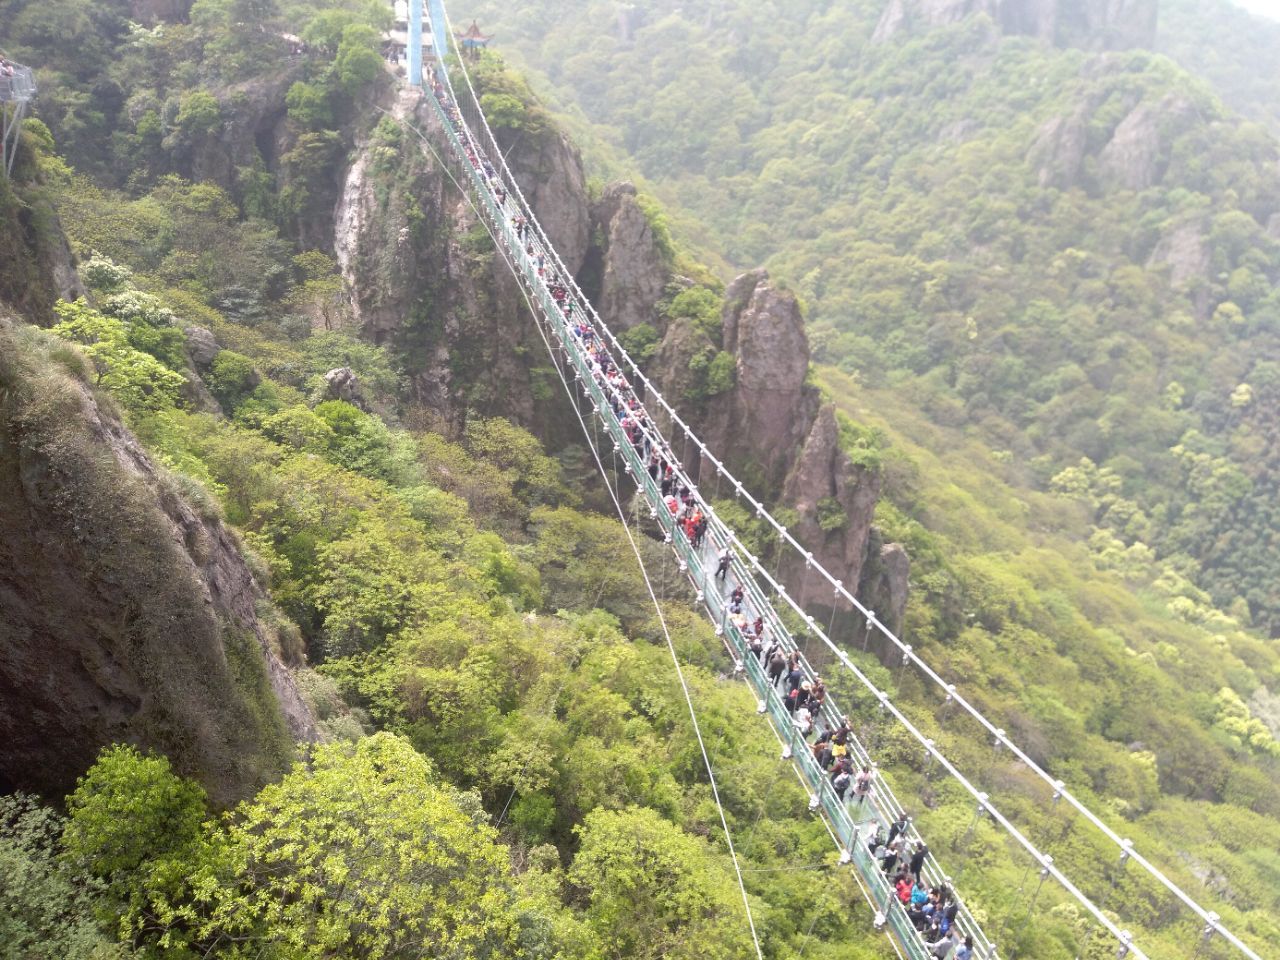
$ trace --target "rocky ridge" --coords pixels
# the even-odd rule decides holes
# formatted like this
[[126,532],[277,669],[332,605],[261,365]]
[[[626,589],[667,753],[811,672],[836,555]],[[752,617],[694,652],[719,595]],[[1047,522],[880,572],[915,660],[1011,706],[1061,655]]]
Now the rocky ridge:
[[[727,288],[721,320],[723,348],[735,358],[734,387],[688,413],[707,445],[723,454],[727,467],[772,499],[794,509],[798,519],[789,532],[812,551],[813,558],[881,614],[881,620],[895,630],[900,626],[907,598],[908,568],[905,550],[898,544],[883,546],[873,527],[874,510],[882,488],[879,470],[854,464],[842,446],[835,409],[808,380],[810,352],[799,305],[794,295],[773,285],[764,269],[740,275]],[[806,577],[804,559],[791,554],[782,563],[781,576],[802,605],[830,608],[833,593],[818,577]],[[668,328],[654,373],[669,397],[681,395],[680,331]],[[704,462],[698,472],[707,477],[713,466]],[[841,518],[838,523],[823,523],[824,514]]]

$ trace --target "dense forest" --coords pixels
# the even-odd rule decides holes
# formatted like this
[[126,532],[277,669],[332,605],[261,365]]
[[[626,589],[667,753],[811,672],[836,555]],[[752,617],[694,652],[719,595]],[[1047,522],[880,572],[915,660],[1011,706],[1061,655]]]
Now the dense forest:
[[[891,383],[916,394],[933,419],[980,431],[988,445],[1026,466],[1028,481],[1042,488],[1078,488],[1078,469],[1107,471],[1118,507],[1096,488],[1098,530],[1191,580],[1240,621],[1273,633],[1280,622],[1275,531],[1274,402],[1280,202],[1274,117],[1274,28],[1245,14],[1213,19],[1215,31],[1245,39],[1207,43],[1196,19],[1174,7],[1161,44],[1216,83],[1230,103],[1255,102],[1256,124],[1233,116],[1213,87],[1160,56],[1139,50],[1099,54],[1002,35],[986,17],[872,41],[879,5],[785,4],[660,4],[638,11],[627,42],[619,39],[608,4],[524,5],[518,14],[481,3],[487,22],[591,122],[597,138],[633,163],[661,195],[698,219],[692,235],[738,268],[764,262],[789,279],[807,302],[818,356],[875,385]],[[1206,62],[1216,49],[1255,84]]]
[[[314,718],[315,742],[290,747],[249,647],[229,644],[229,689],[265,758],[219,779],[205,749],[209,731],[108,745],[59,793],[31,783],[0,798],[0,957],[319,957],[739,958],[753,950],[710,787],[662,634],[621,525],[603,514],[585,447],[557,424],[509,409],[484,380],[495,338],[456,334],[446,366],[468,406],[460,416],[433,408],[420,367],[446,335],[442,289],[428,285],[391,337],[360,327],[335,246],[334,210],[350,169],[364,163],[379,210],[415,243],[442,246],[482,286],[497,255],[475,223],[428,200],[423,171],[433,161],[400,120],[379,44],[390,10],[380,1],[199,0],[174,4],[0,0],[3,51],[37,68],[42,93],[0,203],[0,467],[81,454],[85,396],[154,462],[162,497],[227,530],[262,591],[252,610]],[[877,39],[880,3],[777,3],[476,3],[453,15],[477,16],[552,108],[490,55],[477,70],[500,116],[525,144],[572,129],[596,177],[634,176],[663,256],[685,276],[659,302],[665,321],[715,329],[728,273],[764,262],[803,299],[820,387],[843,413],[844,440],[883,480],[876,536],[905,545],[913,565],[904,634],[1021,744],[1262,953],[1280,942],[1280,616],[1276,425],[1280,404],[1280,150],[1265,29],[1181,5],[1162,10],[1159,51],[1092,52],[1004,34],[985,16]],[[707,738],[765,957],[846,960],[892,955],[818,819],[659,542],[641,539]],[[1102,960],[1115,952],[1055,890],[1029,907],[1028,864],[866,699],[835,680],[891,781],[1005,955]],[[1226,956],[1171,899],[1058,809],[1041,805],[1027,775],[897,665],[855,648],[850,655],[1156,956]],[[110,533],[93,573],[104,584],[125,584],[155,560],[128,549],[148,508],[143,487],[119,485],[119,515],[81,518]],[[184,648],[163,620],[126,611],[131,646],[159,687]],[[564,403],[535,357],[524,358],[539,406]],[[705,370],[687,398],[712,403],[733,378]],[[100,452],[87,452],[96,490],[113,483]],[[1259,67],[1209,53],[1239,43]],[[643,325],[627,341],[653,363]],[[747,537],[765,534],[726,502]],[[367,273],[394,275],[378,251]]]

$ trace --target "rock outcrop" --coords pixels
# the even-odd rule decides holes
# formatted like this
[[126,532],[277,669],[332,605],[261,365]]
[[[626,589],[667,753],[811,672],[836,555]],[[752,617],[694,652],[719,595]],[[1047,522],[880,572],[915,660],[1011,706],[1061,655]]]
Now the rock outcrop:
[[[542,402],[560,391],[521,290],[466,199],[460,196],[435,157],[420,141],[406,134],[393,164],[372,141],[359,142],[342,182],[333,241],[336,258],[353,297],[352,310],[366,338],[392,346],[404,358],[416,398],[456,429],[469,414],[505,416],[532,430],[554,447],[576,440],[578,426],[563,404]],[[608,297],[595,297],[607,322],[621,330],[652,316],[668,276],[630,186],[610,186],[597,204],[590,203],[579,153],[561,133],[553,130],[538,137],[512,141],[507,158],[521,188],[567,266],[577,272],[590,260],[593,273],[607,280]],[[439,142],[443,135],[433,107],[416,91],[406,88],[386,92],[385,110]],[[588,244],[593,234],[605,238],[601,246]]]
[[324,376],[327,396],[331,399],[343,401],[364,408],[364,399],[360,389],[358,377],[350,367],[342,367],[329,370]]
[[1122,50],[1140,47],[1151,48],[1155,41],[1158,9],[1157,0],[889,0],[873,34],[873,42],[883,42],[901,33],[951,24],[977,14],[987,15],[1005,34],[1033,36],[1062,47],[1077,47],[1093,50]]
[[999,3],[995,0],[891,0],[884,10],[873,34],[872,42],[884,42],[901,33],[920,27],[935,27],[957,22],[972,15],[982,13],[997,19]]
[[642,323],[656,324],[655,308],[667,283],[667,268],[657,247],[650,221],[637,202],[635,186],[628,182],[608,184],[592,212],[592,221],[598,228],[603,243],[590,252],[599,264],[599,292],[592,298],[597,309],[615,333],[630,329]]
[[0,303],[7,304],[34,322],[49,324],[57,321],[52,307],[57,299],[73,300],[84,293],[73,257],[56,211],[43,191],[27,189],[26,185],[0,177],[0,270]]
[[[1173,144],[1186,129],[1198,121],[1196,107],[1185,98],[1171,93],[1155,102],[1144,101],[1138,92],[1131,93],[1124,111],[1109,129],[1097,130],[1099,111],[1114,109],[1111,86],[1103,82],[1094,93],[1082,99],[1071,113],[1054,117],[1042,124],[1027,152],[1027,161],[1036,169],[1040,185],[1066,189],[1081,187],[1093,191],[1120,190],[1141,191],[1161,183],[1166,175]],[[1085,71],[1100,79],[1126,68],[1115,57],[1100,56],[1087,62]]]
[[195,326],[189,326],[184,329],[184,334],[188,355],[198,372],[204,373],[209,370],[221,349],[213,333],[205,327]]
[[[905,547],[896,543],[883,543],[877,530],[873,527],[867,544],[866,559],[858,585],[857,597],[892,631],[900,637],[909,589],[910,562]],[[886,657],[893,655],[888,642],[880,637],[877,652]]]
[[1118,124],[1098,158],[1099,170],[1103,180],[1123,189],[1141,191],[1158,183],[1163,175],[1171,130],[1176,128],[1181,120],[1194,114],[1194,107],[1184,98],[1168,95],[1157,104],[1140,103]]
[[[771,284],[766,270],[755,270],[737,277],[727,288],[721,320],[721,347],[735,358],[733,388],[685,411],[711,449],[721,452],[728,468],[765,498],[793,509],[798,519],[789,531],[812,552],[813,558],[853,591],[870,571],[875,573],[866,584],[874,592],[883,623],[899,625],[906,604],[906,552],[896,544],[881,561],[882,542],[873,538],[873,516],[880,489],[880,472],[854,464],[842,447],[835,406],[823,403],[818,390],[807,382],[810,356],[803,318],[794,295]],[[674,324],[667,330],[653,373],[669,399],[687,396],[687,329]],[[830,608],[833,598],[829,585],[815,577],[805,577],[805,559],[791,553],[783,562],[780,574],[800,603],[812,608]],[[705,489],[711,489],[710,463],[688,465],[698,471]]]
[[1079,184],[1088,148],[1088,126],[1086,118],[1078,113],[1069,116],[1053,117],[1041,127],[1028,153],[1028,158],[1037,171],[1040,186],[1068,189]]
[[1206,275],[1211,263],[1211,252],[1200,223],[1192,219],[1168,230],[1156,244],[1147,262],[1148,267],[1166,266],[1169,270],[1170,284],[1176,288],[1182,288],[1193,281]]
[[257,615],[265,600],[232,535],[197,491],[159,469],[118,419],[99,405],[89,388],[50,358],[37,332],[0,321],[0,611],[0,786],[29,788],[51,796],[67,792],[105,744],[122,741],[165,752],[183,773],[201,778],[217,802],[230,802],[277,775],[290,758],[293,740],[314,738],[314,721],[277,649],[275,636]]
[[820,402],[816,388],[806,386],[810,354],[802,316],[794,296],[773,286],[763,269],[740,275],[727,288],[722,316],[722,348],[735,358],[734,388],[726,395],[710,399],[700,417],[704,440],[717,450],[726,451],[726,461],[757,488],[772,492],[783,490],[789,470],[803,459],[802,452],[819,411]]
[[[337,209],[334,242],[336,258],[353,298],[352,311],[365,337],[392,347],[404,359],[415,398],[453,428],[460,428],[469,414],[506,416],[555,443],[567,442],[569,426],[559,406],[535,402],[547,385],[539,370],[550,372],[545,353],[521,291],[466,199],[459,195],[435,157],[420,141],[405,134],[394,162],[372,142],[358,142],[353,161],[346,172]],[[558,187],[532,191],[544,203],[564,193],[573,212],[552,214],[550,231],[566,238],[568,256],[585,257],[587,204],[578,156],[568,149],[553,162],[548,152],[565,142],[558,137],[539,147],[537,161],[522,161],[522,170],[554,166],[575,167],[577,172],[555,177]],[[420,92],[405,87],[389,93],[389,112],[439,141],[443,138],[437,116]],[[581,184],[581,194],[572,193],[572,184]]]
[[587,202],[586,179],[579,151],[564,133],[557,129],[535,138],[526,136],[523,131],[500,128],[494,133],[512,174],[535,216],[567,268],[575,275],[581,270],[589,245],[592,226]]
[[[859,586],[869,559],[868,549],[875,507],[881,491],[881,478],[878,471],[854,465],[841,447],[834,409],[828,404],[822,406],[784,483],[782,499],[797,512],[799,519],[791,531],[797,540],[811,549],[815,560],[843,582],[852,591]],[[783,571],[805,604],[831,603],[831,590],[823,583],[806,584],[803,574],[803,563],[797,558]],[[842,522],[825,530],[821,522],[823,504],[842,515]],[[880,608],[889,623],[901,618],[902,606]],[[876,604],[863,598],[874,610]],[[905,605],[905,591],[900,600]]]

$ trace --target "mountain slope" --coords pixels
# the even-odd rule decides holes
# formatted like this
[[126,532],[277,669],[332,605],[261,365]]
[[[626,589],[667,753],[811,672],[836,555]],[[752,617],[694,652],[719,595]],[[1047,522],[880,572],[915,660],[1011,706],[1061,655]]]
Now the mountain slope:
[[0,628],[0,725],[6,745],[0,756],[0,783],[53,794],[68,791],[102,746],[125,740],[168,752],[181,770],[204,781],[220,803],[243,796],[277,776],[291,757],[293,739],[314,739],[314,720],[269,639],[276,639],[258,618],[263,593],[246,566],[235,541],[216,516],[193,511],[179,480],[157,468],[113,413],[99,405],[85,382],[89,371],[57,341],[5,320],[0,328],[2,346],[0,464],[4,474],[1,596],[6,615]]
[[[270,33],[236,31],[254,2],[200,2],[196,23],[128,40],[107,73],[134,83],[106,164],[116,192],[45,155],[52,191],[84,258],[91,299],[59,334],[94,349],[90,329],[118,330],[165,393],[158,399],[106,356],[105,369],[151,453],[210,494],[261,559],[264,577],[325,677],[311,692],[331,710],[345,697],[434,763],[404,762],[428,811],[459,807],[500,825],[512,868],[498,886],[537,892],[520,917],[521,948],[535,956],[740,956],[747,946],[724,850],[715,838],[718,819],[660,638],[618,526],[577,508],[579,455],[548,458],[529,435],[476,410],[541,419],[557,396],[534,363],[505,381],[503,368],[527,346],[496,255],[440,172],[401,127],[370,115],[388,88],[358,11],[332,9],[318,19],[336,43],[290,65],[293,86],[248,72],[277,72]],[[831,399],[875,426],[853,438],[893,498],[877,507],[882,528],[909,545],[916,567],[906,633],[1064,779],[1204,897],[1222,895],[1227,921],[1261,944],[1275,942],[1275,742],[1261,720],[1277,677],[1275,651],[1218,612],[1190,582],[1092,521],[1136,516],[1113,475],[1076,464],[1075,439],[1020,437],[1015,378],[995,380],[987,354],[1061,366],[1062,325],[1040,332],[1041,308],[1002,329],[1000,306],[1036,291],[1045,251],[1082,237],[1095,252],[1065,256],[1064,301],[1089,296],[1108,332],[1160,310],[1117,312],[1115,298],[1140,296],[1144,285],[1111,269],[1126,208],[1110,177],[1166,176],[1163,157],[1108,149],[1126,121],[1141,146],[1169,68],[1000,39],[986,21],[889,39],[861,62],[837,57],[787,86],[801,56],[733,10],[726,64],[682,46],[703,19],[632,25],[668,69],[707,80],[702,99],[682,86],[634,108],[636,124],[655,102],[681,130],[643,129],[655,174],[736,144],[732,182],[690,175],[716,231],[752,226],[734,256],[809,229],[803,243],[775,254],[786,274],[820,256],[796,281],[815,313],[815,340],[879,392],[829,372]],[[669,612],[693,681],[770,956],[866,957],[882,950],[845,871],[812,872],[835,856],[736,684],[716,679],[725,662],[712,632],[673,603]],[[311,942],[308,912],[295,929],[245,909],[241,931],[205,922],[204,897],[273,896],[278,879],[253,872],[253,852],[292,837],[285,888],[310,865],[356,863],[323,822],[366,782],[332,773],[365,749],[325,751],[321,784],[303,767],[208,833],[234,840],[239,861],[157,892],[149,875],[111,877],[125,889],[181,906],[174,935],[204,952],[229,933],[267,944],[285,934]],[[1025,956],[1062,960],[1077,955],[1088,924],[1051,889],[1027,924],[1026,870],[960,791],[937,779],[868,699],[850,699],[859,725],[947,863],[964,864],[963,888]],[[1080,833],[978,732],[955,722],[910,674],[855,649],[856,661],[901,702],[1099,897],[1110,887],[1114,851]],[[697,271],[653,309],[700,336],[685,386],[697,402],[721,403],[742,303],[720,304],[713,279]],[[369,243],[348,246],[359,309],[385,310],[368,331],[396,352],[357,341],[334,261],[307,246],[333,234],[331,210],[340,195],[366,205]],[[1158,956],[1184,949],[1197,932],[1158,889],[1126,877],[1110,905],[1141,928]],[[812,52],[861,54],[880,10],[785,4]],[[971,327],[943,328],[918,371],[909,362],[924,323],[971,304],[979,352],[962,390],[988,389],[986,404],[965,410],[943,361]],[[1040,135],[1085,130],[1084,149],[1060,186],[1041,185]],[[774,277],[744,281],[764,318],[786,310],[788,345],[800,344],[799,309]],[[591,238],[583,273],[605,291],[629,287]],[[1011,453],[1044,442],[1077,472],[1026,469]],[[731,132],[714,102],[727,68],[744,76]],[[807,409],[821,400],[789,348],[786,387]],[[850,106],[824,84],[870,83],[851,63],[885,88]],[[591,223],[627,249],[619,222],[559,208],[567,223]],[[395,861],[422,895],[416,833]],[[972,102],[1010,96],[979,128],[964,127]],[[763,107],[784,93],[795,128],[777,130]],[[1061,99],[1020,83],[1048,64]],[[65,114],[54,117],[73,158],[86,144]],[[306,887],[321,913],[345,886]],[[1144,345],[1137,335],[1098,354],[1113,362]],[[1018,202],[1043,219],[1011,237]],[[163,371],[185,372],[189,352],[197,376],[181,391]],[[318,815],[281,823],[281,799]],[[859,317],[839,316],[840,297],[859,298]],[[457,414],[448,437],[423,428]],[[731,189],[751,210],[716,206]],[[767,85],[751,75],[760,63],[778,69]],[[924,396],[934,424],[901,395]],[[143,70],[157,41],[171,56]],[[826,202],[845,233],[826,234]],[[1195,124],[1175,111],[1175,141]],[[1062,494],[1027,488],[1057,476]],[[1244,200],[1259,209],[1266,191],[1254,184]],[[436,370],[454,376],[435,402]],[[758,404],[767,426],[793,426]],[[783,155],[794,142],[822,159]],[[449,784],[446,804],[422,784]],[[841,153],[852,141],[871,168]],[[624,61],[626,81],[648,68]]]
[[1251,13],[1226,0],[1162,0],[1160,12],[1160,22],[1155,48],[1195,74],[1212,83],[1223,100],[1235,111],[1268,127],[1273,134],[1280,135],[1280,59],[1275,55],[1280,46],[1280,22]]

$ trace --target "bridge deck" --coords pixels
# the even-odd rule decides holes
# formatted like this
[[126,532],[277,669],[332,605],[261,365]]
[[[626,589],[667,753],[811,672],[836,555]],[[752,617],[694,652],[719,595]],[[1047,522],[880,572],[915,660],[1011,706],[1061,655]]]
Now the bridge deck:
[[[931,954],[865,843],[870,833],[886,828],[905,813],[878,771],[869,796],[861,803],[852,800],[852,790],[842,802],[786,708],[780,692],[771,684],[757,658],[749,650],[747,637],[729,617],[729,597],[734,587],[742,586],[748,623],[761,616],[769,636],[781,641],[784,652],[797,654],[804,676],[811,682],[816,676],[794,635],[736,547],[739,542],[695,491],[695,496],[710,521],[702,548],[694,547],[664,503],[659,483],[650,475],[644,448],[636,449],[610,402],[620,400],[617,389],[603,380],[598,365],[572,327],[588,320],[589,314],[577,303],[569,320],[565,313],[565,303],[577,301],[573,292],[558,301],[551,291],[551,269],[544,264],[558,262],[540,235],[517,236],[515,200],[441,90],[427,95],[436,107],[455,158],[470,180],[479,206],[501,246],[501,252],[541,313],[538,318],[554,341],[569,372],[594,408],[594,413],[655,520],[733,656],[737,673],[748,683],[783,746],[783,758],[791,762],[810,794],[810,807],[824,819],[839,848],[841,862],[850,864],[877,910],[877,925],[887,924],[902,952],[913,960],[930,960]],[[992,959],[997,953],[931,853],[921,873],[930,886],[947,887],[959,906],[955,924],[960,935],[973,937],[975,958]],[[648,445],[674,464],[685,486],[693,487],[667,442],[649,422]],[[847,743],[855,769],[875,765],[865,745],[853,734]],[[829,696],[815,722],[837,728],[844,715]],[[715,579],[718,551],[727,546],[732,551],[731,568],[724,580]],[[912,842],[923,839],[912,825],[906,834]],[[500,203],[495,191],[502,189],[505,199]]]

